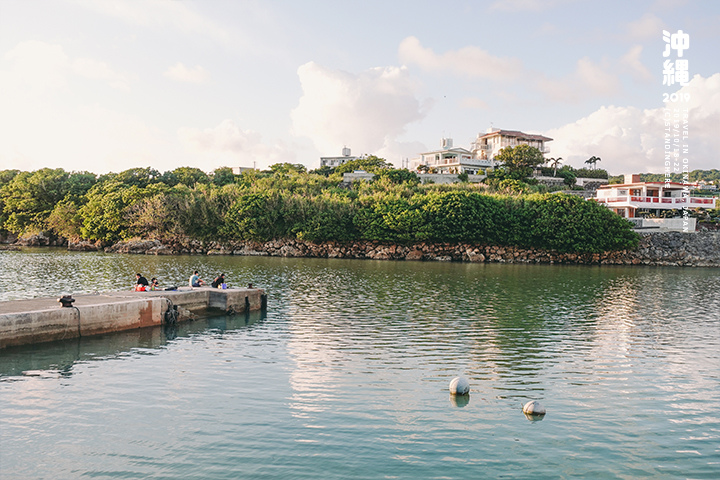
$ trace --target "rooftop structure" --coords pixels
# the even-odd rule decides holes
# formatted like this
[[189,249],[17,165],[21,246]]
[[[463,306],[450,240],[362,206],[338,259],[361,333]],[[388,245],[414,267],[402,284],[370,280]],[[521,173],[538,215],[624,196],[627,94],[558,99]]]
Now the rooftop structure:
[[342,151],[342,156],[328,157],[320,157],[320,166],[325,168],[325,166],[334,168],[339,166],[347,162],[359,159],[361,157],[353,156],[351,154],[351,149],[345,146]]

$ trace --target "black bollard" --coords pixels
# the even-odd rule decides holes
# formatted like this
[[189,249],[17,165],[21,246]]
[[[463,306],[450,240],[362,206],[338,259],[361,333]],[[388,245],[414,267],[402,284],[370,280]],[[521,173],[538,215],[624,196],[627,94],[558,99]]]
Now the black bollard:
[[58,302],[60,302],[62,307],[72,307],[73,302],[76,300],[72,298],[72,295],[62,295],[58,300]]

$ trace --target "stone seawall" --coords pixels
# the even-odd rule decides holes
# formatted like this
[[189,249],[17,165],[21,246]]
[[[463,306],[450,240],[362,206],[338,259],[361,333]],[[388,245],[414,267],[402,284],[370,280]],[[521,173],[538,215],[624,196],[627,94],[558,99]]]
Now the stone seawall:
[[258,242],[205,243],[193,240],[160,242],[155,240],[122,242],[106,248],[106,252],[119,253],[169,255],[188,254],[333,258],[391,260],[521,263],[647,265],[720,267],[720,232],[702,232],[690,234],[676,232],[642,233],[638,249],[592,254],[570,254],[531,248],[508,247],[462,243],[422,243],[410,245],[400,245],[377,242],[333,242],[313,243],[293,239]]

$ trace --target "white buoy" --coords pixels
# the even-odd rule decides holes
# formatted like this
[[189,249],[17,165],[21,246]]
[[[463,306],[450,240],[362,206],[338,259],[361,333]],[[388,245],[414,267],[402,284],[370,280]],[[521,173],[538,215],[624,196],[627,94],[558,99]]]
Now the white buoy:
[[538,401],[534,400],[526,403],[523,407],[523,412],[527,415],[541,416],[547,414],[545,409]]
[[470,388],[469,382],[466,378],[462,377],[456,377],[451,380],[449,387],[450,393],[453,395],[468,395]]

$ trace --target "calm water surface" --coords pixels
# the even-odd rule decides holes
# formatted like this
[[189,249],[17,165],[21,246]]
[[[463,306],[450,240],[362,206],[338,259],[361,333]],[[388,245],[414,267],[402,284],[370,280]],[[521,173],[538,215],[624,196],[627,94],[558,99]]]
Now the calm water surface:
[[[128,288],[137,271],[166,283],[183,284],[194,268],[207,279],[222,271],[235,284],[255,283],[269,292],[268,313],[203,319],[181,325],[177,330],[152,329],[0,351],[0,479],[354,479],[579,478],[720,479],[720,270],[464,264],[232,257],[164,257],[71,253],[46,249],[0,253],[0,300]],[[469,401],[453,400],[447,390],[451,378],[464,374],[471,382]],[[549,411],[543,421],[528,421],[520,406],[533,398],[542,402]]]

